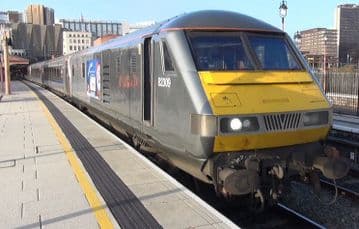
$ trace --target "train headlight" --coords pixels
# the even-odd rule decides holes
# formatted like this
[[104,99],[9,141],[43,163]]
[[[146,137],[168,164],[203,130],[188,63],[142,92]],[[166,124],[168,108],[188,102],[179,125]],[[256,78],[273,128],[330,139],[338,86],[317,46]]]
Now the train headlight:
[[237,118],[234,118],[230,120],[230,126],[231,130],[236,131],[241,130],[242,128],[242,124],[241,120]]
[[256,131],[260,128],[259,127],[258,121],[256,117],[235,117],[231,118],[221,118],[220,121],[220,131],[223,133],[234,133],[245,132]]
[[304,126],[308,126],[323,125],[328,124],[329,120],[329,112],[327,111],[321,111],[317,112],[309,112],[304,114],[303,118],[303,122]]

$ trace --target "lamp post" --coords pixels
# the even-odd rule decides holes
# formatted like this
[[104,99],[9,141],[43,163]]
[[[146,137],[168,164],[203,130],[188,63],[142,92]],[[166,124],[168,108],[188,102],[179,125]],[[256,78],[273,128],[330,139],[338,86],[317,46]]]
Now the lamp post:
[[324,92],[327,93],[328,85],[327,86],[328,81],[327,77],[326,64],[327,66],[326,59],[327,53],[326,42],[328,39],[326,35],[325,34],[323,40],[324,48],[324,52],[323,59],[324,57],[323,63],[324,67],[323,65],[324,81]]
[[297,31],[294,35],[294,40],[296,45],[298,49],[300,49],[300,45],[302,36],[301,35],[299,31]]
[[323,58],[324,56],[323,66],[324,64],[323,69],[324,75],[326,75],[326,70],[327,60],[326,62],[327,56],[327,50],[326,43],[328,39],[326,35],[325,34],[323,39],[324,49],[324,53]]
[[288,6],[287,8],[287,2],[283,0],[280,5],[279,10],[279,14],[282,20],[282,30],[285,31],[285,18],[287,15]]

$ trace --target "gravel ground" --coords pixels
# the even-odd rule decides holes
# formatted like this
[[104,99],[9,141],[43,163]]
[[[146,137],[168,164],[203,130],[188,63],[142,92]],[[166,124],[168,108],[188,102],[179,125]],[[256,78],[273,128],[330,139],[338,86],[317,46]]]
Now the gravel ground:
[[324,225],[329,228],[349,228],[354,229],[359,228],[359,200],[354,200],[339,194],[336,202],[332,205],[328,205],[321,202],[330,202],[334,196],[334,190],[331,192],[327,190],[322,190],[320,194],[321,201],[316,197],[312,190],[312,186],[298,182],[291,182],[291,193],[283,198],[282,202],[287,206],[297,211],[320,224]]

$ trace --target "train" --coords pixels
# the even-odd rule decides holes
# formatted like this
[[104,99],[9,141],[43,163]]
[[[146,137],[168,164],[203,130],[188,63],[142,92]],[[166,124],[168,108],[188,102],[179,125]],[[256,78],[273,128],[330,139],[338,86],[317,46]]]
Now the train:
[[26,79],[52,90],[112,127],[132,141],[134,146],[154,154],[199,180],[212,185],[217,194],[224,197],[249,196],[263,203],[279,199],[283,182],[290,180],[295,176],[321,173],[330,179],[338,179],[348,174],[348,164],[340,156],[335,148],[326,147],[326,138],[332,123],[333,108],[303,57],[289,36],[281,30],[260,20],[235,12],[215,10],[206,10],[180,15],[141,30],[111,40],[101,45],[83,50],[61,57],[30,65]]

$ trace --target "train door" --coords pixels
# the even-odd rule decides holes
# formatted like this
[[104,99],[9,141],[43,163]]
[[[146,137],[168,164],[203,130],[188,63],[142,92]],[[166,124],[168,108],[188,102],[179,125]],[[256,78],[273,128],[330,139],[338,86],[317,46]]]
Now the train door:
[[153,125],[153,92],[153,56],[152,39],[150,36],[149,38],[145,38],[144,42],[143,65],[143,117],[143,121],[148,125]]
[[69,69],[68,71],[69,65],[68,60],[66,60],[65,63],[64,71],[65,85],[65,94],[69,96],[71,96],[70,91],[70,84]]

